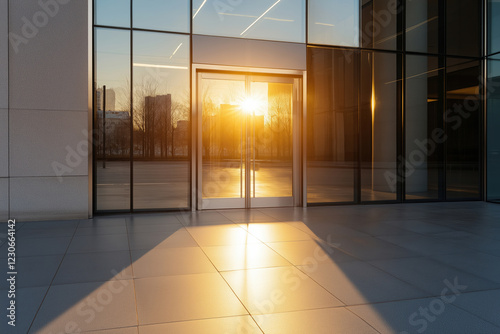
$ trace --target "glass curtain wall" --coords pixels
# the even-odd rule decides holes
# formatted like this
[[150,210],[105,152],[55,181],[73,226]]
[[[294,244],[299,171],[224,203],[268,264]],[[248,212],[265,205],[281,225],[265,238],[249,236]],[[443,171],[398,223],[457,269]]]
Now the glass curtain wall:
[[[432,0],[412,1],[360,0],[360,49],[341,49],[343,42],[334,34],[335,28],[314,27],[315,22],[321,22],[320,0],[309,2],[309,42],[333,47],[308,47],[308,141],[307,145],[308,199],[309,204],[342,202],[460,200],[482,198],[482,118],[481,88],[482,2]],[[490,144],[490,174],[499,169],[494,164],[495,144]],[[335,155],[339,147],[350,147],[348,142],[353,144],[350,155]],[[338,114],[352,115],[353,123],[340,123]],[[490,108],[488,127],[493,129],[495,117]],[[490,92],[489,106],[496,104],[495,96]],[[343,22],[332,17],[331,26]],[[347,1],[340,9],[344,13],[348,6]],[[496,74],[490,73],[490,83],[495,80]]]
[[134,0],[131,14],[131,1],[95,0],[94,5],[95,28],[94,63],[95,99],[94,112],[94,176],[95,208],[97,212],[112,211],[162,210],[188,208],[190,195],[190,42],[189,33],[190,0],[180,0],[171,2]]

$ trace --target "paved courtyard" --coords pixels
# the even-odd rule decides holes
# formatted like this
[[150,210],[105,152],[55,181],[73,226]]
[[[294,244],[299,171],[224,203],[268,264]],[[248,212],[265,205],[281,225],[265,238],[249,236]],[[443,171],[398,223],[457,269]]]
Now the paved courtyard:
[[16,327],[8,326],[6,317],[8,302],[6,224],[0,225],[0,260],[4,263],[0,288],[1,314],[0,333],[172,333],[440,333],[500,333],[500,205],[480,202],[443,203],[265,209],[169,213],[96,217],[90,220],[34,222],[17,222]]

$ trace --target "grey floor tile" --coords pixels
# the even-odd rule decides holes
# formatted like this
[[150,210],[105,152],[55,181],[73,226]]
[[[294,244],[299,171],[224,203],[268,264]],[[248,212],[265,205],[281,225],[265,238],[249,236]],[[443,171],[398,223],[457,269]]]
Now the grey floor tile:
[[167,214],[150,214],[134,215],[127,217],[127,224],[136,226],[147,225],[167,225],[178,226],[182,224],[177,217],[177,215],[173,213],[169,213]]
[[122,327],[124,328],[119,328],[104,330],[90,331],[86,331],[85,334],[139,334],[139,330],[138,327]]
[[[18,238],[17,241],[16,253],[16,257],[36,256],[49,255],[57,255],[65,253],[71,240],[71,237],[45,237],[43,238]],[[0,247],[0,258],[7,258],[7,244],[5,244]]]
[[95,226],[83,225],[79,226],[75,233],[75,236],[91,235],[116,234],[127,234],[127,228],[125,224],[121,225],[110,226],[106,226],[103,224],[99,224]]
[[137,233],[130,234],[128,235],[131,250],[149,250],[161,248],[197,247],[198,245],[191,235],[186,229],[182,228],[183,229],[176,229],[169,232],[159,232]]
[[339,244],[338,248],[350,255],[362,260],[373,260],[386,259],[405,258],[418,256],[418,253],[414,252],[393,244],[374,237],[363,237],[361,238],[333,238],[333,241]]
[[365,262],[355,261],[356,262],[332,263],[320,263],[316,265],[302,266],[297,267],[300,269],[340,300],[347,305],[351,305],[382,302],[427,297],[431,294],[426,292],[396,278],[376,268]]
[[66,284],[92,282],[102,282],[114,279],[132,279],[132,273],[130,255],[128,251],[120,251],[118,252],[102,252],[84,253],[66,254],[66,255],[56,276],[53,284]]
[[[128,280],[118,280],[114,281],[59,285],[51,286],[29,333],[47,332],[51,333],[87,331],[92,331],[125,327],[137,326],[137,322],[133,282]],[[72,330],[67,330],[69,325]]]
[[80,221],[78,226],[79,228],[100,227],[111,227],[122,226],[126,225],[127,217],[114,216],[110,217],[106,216],[106,217],[103,216],[101,217],[98,216],[91,219],[81,220]]
[[451,293],[448,282],[452,284],[456,281],[460,287],[459,290],[461,293],[466,292],[499,288],[500,284],[476,276],[427,258],[409,258],[407,259],[399,259],[376,261],[371,261],[372,264],[398,278],[434,295],[441,295],[443,289],[447,289],[447,293]]
[[462,294],[455,299],[454,305],[467,311],[475,315],[500,327],[500,290],[491,290],[489,291],[475,292]]
[[2,307],[2,321],[0,321],[0,333],[19,334],[23,334],[27,333],[29,328],[44,297],[48,289],[48,285],[43,287],[17,288],[15,299],[16,307],[16,316],[15,327],[9,325],[8,322],[7,313],[6,309],[10,302],[8,295],[8,290],[0,290],[0,300]]
[[112,235],[99,235],[77,236],[74,237],[68,249],[68,253],[102,252],[120,251],[124,251],[129,250],[129,246],[128,241],[127,234],[114,234]]
[[[17,275],[16,284],[18,288],[31,287],[49,286],[52,281],[64,255],[48,255],[46,256],[22,257],[16,259],[16,267]],[[2,279],[0,282],[0,289],[4,289],[7,288],[7,283],[6,278],[9,276],[5,270],[1,275]]]
[[471,314],[456,307],[452,304],[448,304],[444,302],[439,298],[414,300],[358,306],[352,306],[348,308],[381,333],[386,333],[411,334],[416,333],[441,334],[445,333],[462,334],[480,333],[484,334],[491,333],[499,333],[500,328],[493,325]]
[[449,241],[438,238],[434,238],[429,236],[417,235],[402,235],[398,236],[382,236],[378,237],[378,238],[396,245],[419,254],[423,256],[426,255],[430,255],[445,254],[456,253],[462,250],[457,244]]
[[71,237],[75,234],[76,228],[75,226],[69,226],[67,227],[59,227],[37,228],[33,228],[25,229],[27,228],[20,229],[17,233],[17,238],[32,238],[55,237]]

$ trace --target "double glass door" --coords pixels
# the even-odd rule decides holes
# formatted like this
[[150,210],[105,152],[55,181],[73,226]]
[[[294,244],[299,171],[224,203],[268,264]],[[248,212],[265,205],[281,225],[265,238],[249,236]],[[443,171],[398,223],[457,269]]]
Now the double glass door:
[[292,206],[299,190],[297,171],[300,159],[298,131],[299,127],[300,99],[300,79],[288,76],[278,76],[235,74],[226,74],[214,72],[199,72],[198,78],[198,207],[202,209]]

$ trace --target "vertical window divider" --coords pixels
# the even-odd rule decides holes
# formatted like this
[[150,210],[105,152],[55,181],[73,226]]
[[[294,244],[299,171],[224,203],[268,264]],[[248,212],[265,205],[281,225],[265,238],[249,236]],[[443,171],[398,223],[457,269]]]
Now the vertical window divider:
[[134,211],[134,200],[133,202],[134,194],[134,116],[134,101],[133,96],[134,90],[133,86],[134,80],[133,66],[134,60],[133,45],[134,40],[133,37],[133,1],[135,0],[130,0],[130,212],[133,213]]

